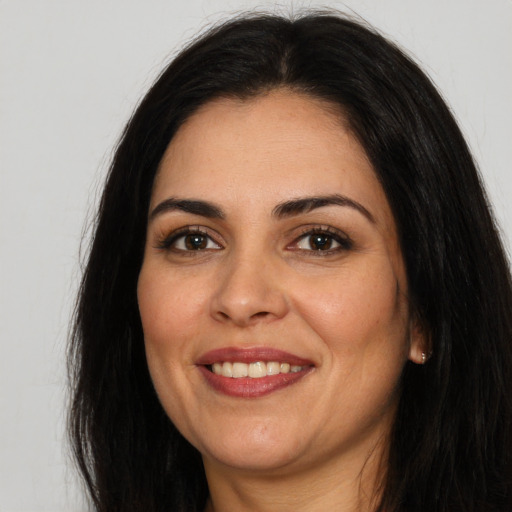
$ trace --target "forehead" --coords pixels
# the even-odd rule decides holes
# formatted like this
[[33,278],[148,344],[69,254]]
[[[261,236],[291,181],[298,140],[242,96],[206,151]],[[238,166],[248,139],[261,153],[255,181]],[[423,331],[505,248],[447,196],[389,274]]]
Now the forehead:
[[246,100],[222,98],[214,100],[204,105],[182,125],[169,145],[160,164],[153,190],[152,206],[170,196],[192,196],[215,202],[238,202],[248,207],[253,204],[275,204],[294,197],[340,193],[380,211],[376,213],[386,222],[392,222],[386,197],[363,148],[347,126],[341,109],[329,103],[301,94],[280,90]]
[[352,155],[366,161],[367,167],[371,168],[363,149],[350,134],[341,111],[336,105],[308,96],[284,90],[278,90],[244,100],[231,98],[218,98],[203,105],[183,123],[171,141],[161,161],[157,175],[157,181],[170,170],[177,171],[172,178],[178,182],[193,176],[178,171],[210,172],[215,169],[219,174],[229,170],[224,166],[231,161],[230,168],[244,164],[246,176],[255,168],[262,174],[270,167],[282,166],[286,162],[298,169],[297,161],[314,158],[317,171],[322,163],[320,155],[330,156],[324,150],[338,146],[341,138],[344,146],[353,145],[355,150]]

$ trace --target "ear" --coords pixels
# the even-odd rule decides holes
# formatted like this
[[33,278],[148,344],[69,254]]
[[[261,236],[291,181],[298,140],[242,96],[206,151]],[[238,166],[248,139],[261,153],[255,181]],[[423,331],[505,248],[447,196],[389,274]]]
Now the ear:
[[426,330],[422,324],[416,317],[411,320],[411,325],[409,331],[409,337],[410,341],[409,350],[409,360],[416,364],[425,364],[431,356],[432,352],[430,340]]

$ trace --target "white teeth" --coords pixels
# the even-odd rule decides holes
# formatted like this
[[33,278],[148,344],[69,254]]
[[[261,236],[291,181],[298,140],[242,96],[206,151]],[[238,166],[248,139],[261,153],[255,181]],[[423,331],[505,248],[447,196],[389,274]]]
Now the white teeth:
[[[225,377],[233,377],[233,364],[230,362],[226,362],[221,365],[222,370],[220,374]],[[214,373],[216,373],[215,371],[214,369]]]
[[241,362],[219,362],[213,363],[211,369],[213,373],[226,377],[239,378],[247,377],[254,378],[259,378],[271,375],[276,375],[280,373],[286,374],[291,372],[296,373],[302,371],[305,367],[297,365],[290,365],[289,363],[269,362],[256,361],[249,364]]
[[280,372],[280,364],[277,362],[269,362],[266,364],[267,368],[267,375],[272,375],[279,374]]
[[237,362],[233,363],[233,377],[236,378],[243,377],[247,377],[248,375],[248,365],[245,363],[240,362]]
[[249,377],[254,378],[259,378],[267,375],[267,370],[266,363],[262,362],[253,362],[255,363],[250,363],[248,373]]
[[280,373],[289,373],[290,369],[290,364],[286,363],[281,363],[280,368]]

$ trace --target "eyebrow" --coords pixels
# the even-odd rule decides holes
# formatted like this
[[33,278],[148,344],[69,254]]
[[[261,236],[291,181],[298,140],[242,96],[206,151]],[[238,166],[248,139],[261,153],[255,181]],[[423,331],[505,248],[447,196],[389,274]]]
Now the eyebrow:
[[[293,199],[279,204],[272,210],[272,216],[279,219],[291,217],[309,212],[316,209],[328,206],[339,206],[352,208],[364,215],[369,220],[375,224],[374,216],[361,204],[343,195],[335,194],[333,195],[308,197]],[[149,216],[150,222],[157,216],[170,211],[180,211],[208,218],[219,219],[225,219],[226,215],[219,206],[207,201],[192,199],[186,199],[168,198],[157,205],[151,212]]]
[[172,211],[180,211],[208,218],[220,219],[224,219],[225,216],[221,209],[213,204],[202,200],[168,198],[157,205],[151,212],[149,216],[150,221],[154,219],[157,216],[164,213]]
[[273,211],[273,216],[280,218],[289,217],[310,212],[315,209],[333,205],[337,206],[348,207],[355,209],[373,223],[376,222],[372,214],[361,204],[354,200],[342,195],[334,194],[333,195],[308,197],[295,199],[282,203],[276,206]]

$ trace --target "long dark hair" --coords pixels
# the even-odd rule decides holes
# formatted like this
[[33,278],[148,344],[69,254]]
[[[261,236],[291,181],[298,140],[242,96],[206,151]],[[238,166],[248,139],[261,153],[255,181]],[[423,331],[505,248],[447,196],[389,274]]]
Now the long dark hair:
[[352,130],[365,148],[394,213],[407,270],[411,307],[429,337],[431,358],[423,367],[408,362],[403,372],[401,398],[393,433],[389,462],[380,509],[390,511],[512,511],[512,289],[509,267],[472,157],[451,113],[430,81],[408,57],[373,29],[345,17],[324,12],[311,13],[291,19],[270,15],[247,15],[212,29],[187,48],[167,67],[145,97],[127,125],[112,162],[95,225],[95,230],[77,304],[69,360],[73,397],[70,415],[70,431],[75,455],[97,511],[202,511],[208,492],[200,455],[176,430],[160,406],[148,374],[136,296],[136,284],[142,261],[149,200],[156,169],[168,144],[184,120],[200,106],[218,96],[247,98],[279,87],[328,100],[341,108]]

